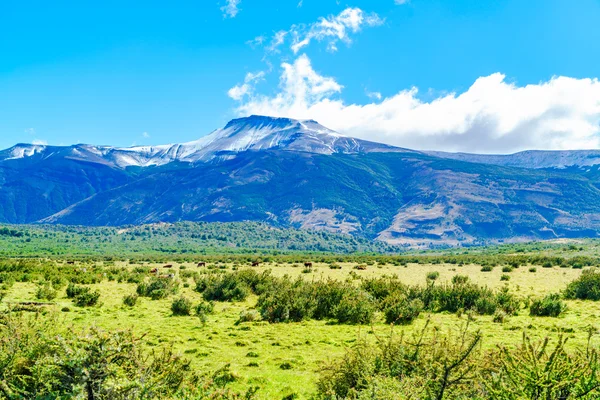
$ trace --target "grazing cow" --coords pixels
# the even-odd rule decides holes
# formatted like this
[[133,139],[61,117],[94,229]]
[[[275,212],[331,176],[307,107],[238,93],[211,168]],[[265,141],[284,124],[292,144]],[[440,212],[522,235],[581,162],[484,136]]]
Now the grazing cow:
[[169,264],[165,265],[164,264],[163,268],[169,269],[173,268],[173,265]]
[[304,265],[307,268],[312,268],[313,266],[312,262],[305,262]]
[[357,265],[355,268],[355,269],[360,270],[366,270],[367,268],[367,266],[365,265]]
[[69,265],[73,265],[76,263],[73,261],[67,261],[67,264]]
[[158,268],[154,268],[149,271],[151,272],[149,273],[154,274],[158,273]]
[[204,262],[199,262],[197,265],[197,267],[206,267],[206,263]]
[[256,267],[260,265],[260,262],[256,261],[251,264],[253,265],[251,266]]

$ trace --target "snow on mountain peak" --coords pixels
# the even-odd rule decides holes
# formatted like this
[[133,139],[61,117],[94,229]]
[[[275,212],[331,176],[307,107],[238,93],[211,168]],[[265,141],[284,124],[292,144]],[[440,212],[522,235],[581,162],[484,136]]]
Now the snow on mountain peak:
[[363,151],[365,142],[336,133],[313,120],[299,120],[252,115],[252,116],[232,120],[225,127],[199,139],[188,143],[153,146],[138,146],[123,148],[104,146],[80,145],[61,147],[30,145],[19,145],[0,153],[0,161],[12,159],[32,157],[37,154],[46,153],[51,150],[71,159],[108,164],[122,168],[133,166],[142,167],[164,165],[175,161],[188,162],[210,161],[216,158],[231,158],[237,153],[249,150],[263,150],[274,149],[307,152],[321,154],[346,153],[355,153]]

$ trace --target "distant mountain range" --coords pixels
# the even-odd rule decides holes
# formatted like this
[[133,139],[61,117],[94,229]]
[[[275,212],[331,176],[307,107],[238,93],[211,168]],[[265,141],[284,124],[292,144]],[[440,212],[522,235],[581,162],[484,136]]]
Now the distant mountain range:
[[193,142],[181,144],[119,148],[107,146],[79,145],[63,147],[20,144],[0,152],[0,222],[13,224],[40,223],[98,226],[187,221],[262,221],[278,227],[293,227],[346,233],[411,247],[463,245],[569,237],[596,237],[600,232],[600,151],[530,151],[509,155],[484,155],[415,151],[347,137],[311,121],[252,116],[231,121],[227,126]]

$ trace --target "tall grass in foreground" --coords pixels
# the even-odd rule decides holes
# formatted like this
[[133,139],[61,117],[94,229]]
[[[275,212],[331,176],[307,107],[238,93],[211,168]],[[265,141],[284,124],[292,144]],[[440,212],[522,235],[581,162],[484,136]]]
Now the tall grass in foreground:
[[495,351],[483,351],[480,346],[482,335],[478,332],[470,333],[466,326],[456,335],[444,335],[426,326],[420,333],[411,338],[391,336],[379,339],[375,345],[363,339],[349,350],[342,359],[332,362],[322,369],[318,385],[318,398],[326,400],[340,399],[381,400],[413,399],[428,400],[459,399],[493,400],[558,399],[598,399],[600,395],[600,366],[597,349],[591,347],[588,340],[588,347],[574,352],[568,352],[565,347],[566,341],[561,335],[552,344],[548,339],[535,343],[524,333],[522,344],[515,348],[499,346]]

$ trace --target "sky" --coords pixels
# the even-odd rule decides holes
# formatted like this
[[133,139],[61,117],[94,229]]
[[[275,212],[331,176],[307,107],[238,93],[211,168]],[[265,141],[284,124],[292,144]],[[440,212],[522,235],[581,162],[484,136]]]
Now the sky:
[[166,144],[196,140],[237,117],[257,114],[316,120],[339,133],[407,148],[488,153],[508,153],[529,149],[600,149],[600,0],[276,0],[71,1],[3,0],[0,4],[0,149],[19,143],[62,145],[85,143],[121,146]]

